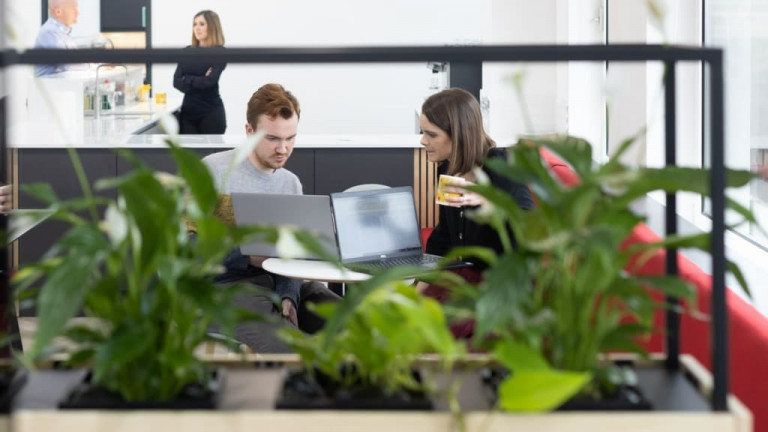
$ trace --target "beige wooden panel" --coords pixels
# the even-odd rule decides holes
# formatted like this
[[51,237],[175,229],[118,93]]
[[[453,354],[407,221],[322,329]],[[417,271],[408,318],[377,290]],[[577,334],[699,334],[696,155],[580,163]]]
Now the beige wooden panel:
[[437,206],[434,202],[436,179],[436,165],[427,161],[426,152],[422,149],[414,149],[414,182],[413,186],[420,226],[423,228],[428,227],[434,227],[437,223]]
[[[447,413],[408,412],[270,411],[253,411],[183,412],[161,411],[108,412],[88,411],[65,412],[59,411],[18,411],[13,418],[13,430],[19,432],[54,430],[129,432],[143,432],[147,430],[182,430],[186,432],[208,431],[251,432],[255,430],[301,430],[323,432],[344,432],[348,431],[385,432],[398,431],[441,432],[457,430],[454,417]],[[481,412],[466,414],[467,431],[507,432],[512,431],[560,432],[620,431],[625,432],[678,432],[682,430],[702,432],[748,432],[734,415],[729,413],[676,413],[672,412],[654,413],[559,413],[522,415]]]

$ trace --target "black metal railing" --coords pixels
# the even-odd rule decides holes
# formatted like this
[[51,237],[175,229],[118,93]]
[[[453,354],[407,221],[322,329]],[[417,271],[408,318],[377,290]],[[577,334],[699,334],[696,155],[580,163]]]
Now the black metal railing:
[[[434,46],[404,47],[258,48],[235,48],[206,51],[206,59],[214,63],[375,63],[440,61],[455,62],[563,62],[586,61],[638,62],[659,61],[665,64],[665,130],[666,164],[676,165],[675,144],[676,122],[675,107],[676,67],[679,62],[701,62],[709,68],[709,99],[711,154],[710,153],[712,220],[711,243],[712,269],[712,357],[714,384],[711,405],[715,411],[727,411],[728,374],[727,308],[726,304],[724,223],[725,195],[723,81],[723,53],[721,49],[694,47],[650,45],[551,45],[442,47]],[[2,51],[0,66],[45,64],[98,63],[167,63],[194,62],[198,55],[187,50],[178,49],[80,50],[50,50],[35,49],[22,52]],[[678,368],[680,318],[677,312],[667,312],[667,367]],[[666,232],[668,236],[677,232],[675,194],[667,196]],[[4,154],[7,148],[5,110],[0,108],[0,152]],[[3,311],[7,311],[11,301],[6,271],[1,271],[0,287],[5,294]],[[677,250],[668,250],[667,255],[667,273],[677,274]],[[7,179],[6,167],[4,163],[0,167],[0,179]],[[5,218],[0,218],[0,231],[6,228]],[[2,260],[3,270],[8,268],[7,258]],[[667,299],[671,304],[676,299]]]

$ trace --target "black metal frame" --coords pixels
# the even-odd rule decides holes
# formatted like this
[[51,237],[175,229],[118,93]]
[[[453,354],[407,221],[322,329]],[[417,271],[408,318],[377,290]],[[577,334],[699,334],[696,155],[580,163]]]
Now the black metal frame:
[[[665,84],[665,129],[666,163],[673,166],[676,162],[675,148],[676,144],[675,110],[676,64],[684,60],[708,64],[710,71],[710,116],[711,150],[710,154],[712,217],[711,245],[712,265],[713,366],[714,386],[712,397],[712,408],[716,411],[727,411],[728,373],[727,310],[726,305],[724,224],[725,196],[723,81],[723,50],[712,48],[648,45],[619,45],[569,45],[481,46],[442,47],[433,46],[403,47],[275,48],[264,49],[238,48],[223,50],[215,50],[205,55],[211,62],[234,63],[359,63],[448,61],[453,62],[526,62],[612,61],[631,62],[661,61],[666,65]],[[99,62],[112,63],[174,63],[197,60],[197,54],[179,49],[115,50],[45,50],[35,49],[23,52],[3,51],[0,66]],[[671,311],[667,316],[667,339],[668,367],[677,369],[679,349],[679,316]],[[666,231],[668,235],[677,233],[675,195],[667,196]],[[677,275],[677,256],[675,249],[667,252],[667,272]],[[6,294],[4,301],[10,302],[6,271],[0,278],[0,286]],[[4,126],[0,136],[0,153],[5,154],[7,145]],[[5,112],[0,108],[0,126],[5,125]],[[5,221],[0,219],[0,229],[4,228]],[[0,171],[1,178],[6,178],[4,171]]]

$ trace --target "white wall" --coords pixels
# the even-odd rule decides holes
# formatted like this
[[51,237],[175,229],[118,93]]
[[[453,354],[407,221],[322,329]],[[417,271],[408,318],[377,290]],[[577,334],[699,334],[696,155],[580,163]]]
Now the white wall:
[[[567,97],[564,103],[567,111],[566,122],[568,133],[585,139],[593,145],[593,157],[602,161],[606,153],[605,88],[606,71],[605,62],[575,62],[563,66],[567,80],[563,87],[562,93]],[[568,0],[559,0],[564,30],[560,36],[560,43],[569,44],[601,44],[605,42],[605,12],[603,0],[591,0],[576,4]]]
[[[226,1],[213,5],[208,1],[163,0],[152,2],[153,47],[183,47],[190,43],[192,16],[200,10],[213,7],[221,16],[228,47],[424,45],[518,43],[555,43],[563,30],[558,22],[556,0],[532,2],[525,0],[395,0],[384,2],[368,2],[293,0],[274,2]],[[261,65],[229,65],[221,78],[221,91],[228,113],[229,133],[242,131],[246,101],[255,89],[267,82],[280,82],[297,95],[303,106],[302,133],[414,133],[415,114],[427,92],[430,72],[422,62],[413,64]],[[486,63],[484,70],[485,92],[491,100],[490,133],[496,137],[512,137],[520,133],[564,131],[567,125],[567,102],[562,94],[567,88],[567,79],[557,75],[565,66]],[[7,0],[6,20],[13,25],[17,49],[31,48],[40,23],[40,2],[36,0]],[[80,18],[72,33],[81,40],[87,40],[98,30],[99,0],[80,0]],[[523,68],[526,74],[523,94],[533,122],[531,131],[523,123],[519,103],[507,77]],[[156,91],[177,92],[172,87],[172,75],[176,65],[154,65],[153,79]]]
[[[41,0],[6,0],[6,6],[3,16],[9,31],[7,36],[9,45],[20,49],[33,48],[34,41],[41,24]],[[72,28],[71,37],[80,45],[88,45],[100,32],[100,0],[79,0],[79,14],[78,21]]]
[[[612,154],[622,141],[642,130],[647,124],[646,78],[648,65],[643,63],[609,62],[607,73],[606,96],[609,116],[608,125],[608,152]],[[627,43],[636,44],[646,44],[648,12],[645,0],[609,0],[608,11],[608,43],[613,44]],[[625,156],[624,162],[645,165],[645,140],[637,143]],[[657,92],[661,87],[656,85]]]
[[[491,0],[431,0],[427,1],[393,0],[382,2],[368,2],[291,0],[279,2],[219,2],[214,6],[221,19],[227,46],[238,47],[425,45],[437,45],[487,42],[490,34]],[[420,105],[428,87],[429,71],[424,63],[394,64],[229,65],[220,78],[220,89],[227,111],[228,132],[233,134],[244,129],[246,103],[252,92],[265,83],[277,82],[294,92],[302,105],[301,133],[414,133],[414,111]],[[152,47],[181,47],[190,44],[192,18],[197,11],[213,6],[209,1],[164,0],[152,3]],[[156,65],[152,71],[155,90],[172,92],[172,75],[176,65]]]
[[[565,113],[563,101],[557,97],[558,86],[552,84],[558,81],[558,65],[551,63],[506,63],[486,62],[483,66],[483,81],[484,93],[488,96],[490,103],[490,135],[499,139],[512,139],[521,134],[530,134],[552,132],[558,130],[564,132],[562,124]],[[557,42],[558,28],[555,0],[542,0],[534,2],[523,0],[494,0],[492,4],[492,13],[490,42],[494,44],[553,44]],[[511,82],[512,77],[517,74],[523,75],[522,94],[517,94]],[[523,111],[527,111],[530,124],[526,124]]]

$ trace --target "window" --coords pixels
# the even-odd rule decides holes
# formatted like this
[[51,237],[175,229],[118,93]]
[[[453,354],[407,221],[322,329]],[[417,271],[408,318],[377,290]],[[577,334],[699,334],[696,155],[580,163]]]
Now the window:
[[[762,178],[753,181],[750,187],[731,196],[754,211],[762,226],[768,227],[768,25],[768,0],[706,0],[704,4],[704,45],[725,48],[725,116],[726,162],[729,167],[745,169],[749,168],[762,174]],[[753,226],[740,228],[739,233],[768,248],[768,239]],[[705,126],[708,117],[705,110]]]

